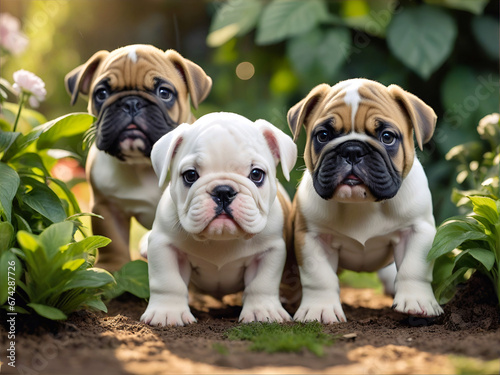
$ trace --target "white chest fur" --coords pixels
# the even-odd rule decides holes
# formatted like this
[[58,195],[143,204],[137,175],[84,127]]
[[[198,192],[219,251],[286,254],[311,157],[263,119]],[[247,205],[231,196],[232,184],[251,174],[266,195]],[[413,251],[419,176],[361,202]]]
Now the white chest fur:
[[157,178],[151,166],[147,164],[137,164],[135,165],[122,162],[104,152],[97,149],[94,144],[90,150],[86,168],[90,173],[89,178],[92,183],[95,196],[92,198],[95,200],[105,199],[131,216],[136,217],[139,222],[147,228],[151,228],[153,222],[156,209],[161,196],[161,191],[158,187]]
[[333,200],[325,201],[316,194],[310,194],[313,188],[311,175],[306,171],[298,190],[300,209],[306,219],[308,227],[308,232],[313,233],[319,237],[325,248],[339,255],[339,267],[356,271],[375,271],[392,262],[394,254],[394,248],[399,245],[403,245],[416,224],[422,220],[434,225],[431,197],[423,168],[416,158],[412,169],[404,181],[398,193],[394,198],[381,202],[351,203],[340,203]]

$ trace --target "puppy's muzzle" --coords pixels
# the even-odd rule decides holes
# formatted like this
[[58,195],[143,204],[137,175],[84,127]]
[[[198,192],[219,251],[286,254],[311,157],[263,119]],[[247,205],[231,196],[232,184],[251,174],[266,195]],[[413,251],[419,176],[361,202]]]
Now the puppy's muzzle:
[[235,199],[237,193],[231,186],[227,185],[219,185],[214,188],[210,194],[213,200],[216,204],[215,211],[215,215],[218,216],[223,213],[227,214],[231,218],[233,218],[232,211],[230,207],[231,202]]

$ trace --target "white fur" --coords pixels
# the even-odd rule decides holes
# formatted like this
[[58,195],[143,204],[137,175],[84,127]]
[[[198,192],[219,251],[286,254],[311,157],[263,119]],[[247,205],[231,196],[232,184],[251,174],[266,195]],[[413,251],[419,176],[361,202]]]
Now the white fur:
[[[217,297],[244,290],[243,307],[240,317],[241,322],[262,321],[283,321],[291,319],[279,302],[279,285],[286,256],[285,242],[282,235],[284,223],[283,212],[277,197],[276,163],[281,160],[283,170],[291,170],[296,160],[296,147],[291,138],[267,122],[260,120],[254,123],[242,116],[226,113],[216,113],[204,116],[191,125],[182,125],[159,140],[152,150],[152,162],[163,186],[170,169],[171,181],[162,195],[150,235],[147,253],[148,257],[151,297],[147,308],[140,320],[152,325],[182,325],[196,322],[188,307],[188,284],[192,284],[202,291]],[[210,194],[218,185],[228,185],[238,192],[231,205],[234,220],[214,218],[215,204]],[[257,167],[265,171],[267,180],[262,187],[257,187],[248,177],[251,169]],[[181,175],[189,169],[195,169],[200,177],[190,188],[186,187]]]
[[354,133],[355,125],[355,119],[359,106],[361,99],[358,90],[363,84],[366,80],[364,79],[350,79],[352,80],[347,80],[340,83],[342,90],[345,91],[344,102],[351,107],[351,120],[352,130]]
[[[442,310],[436,301],[431,288],[432,268],[426,261],[426,256],[435,235],[435,225],[432,213],[432,202],[426,176],[420,163],[416,157],[412,168],[395,197],[384,202],[342,203],[332,200],[325,201],[313,193],[312,176],[306,171],[297,192],[299,205],[307,223],[308,230],[303,248],[303,264],[299,267],[303,289],[303,296],[301,304],[293,319],[301,321],[310,321],[317,320],[327,324],[346,320],[340,302],[337,272],[339,268],[357,271],[376,271],[395,261],[398,270],[394,286],[395,297],[394,301],[395,309],[401,312],[431,316],[441,314]],[[391,292],[391,282],[386,279],[387,290]]]
[[138,59],[138,58],[136,50],[136,46],[130,46],[129,48],[130,50],[127,56],[133,63],[136,63]]

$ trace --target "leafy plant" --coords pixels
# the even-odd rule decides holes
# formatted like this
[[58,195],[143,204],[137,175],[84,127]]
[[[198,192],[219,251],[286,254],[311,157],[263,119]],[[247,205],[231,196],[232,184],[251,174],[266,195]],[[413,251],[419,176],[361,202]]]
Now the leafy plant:
[[[69,221],[64,221],[49,226],[38,235],[22,230],[17,233],[18,248],[13,247],[9,248],[7,244],[14,241],[14,230],[11,224],[7,222],[0,223],[0,230],[3,235],[0,264],[3,270],[11,269],[14,276],[8,277],[10,273],[4,273],[2,286],[16,286],[9,288],[1,287],[0,301],[10,311],[27,313],[31,310],[46,318],[55,320],[66,319],[69,313],[82,308],[91,308],[107,311],[106,307],[101,298],[104,288],[113,284],[114,280],[113,276],[105,270],[93,267],[95,260],[97,248],[107,245],[111,240],[100,236],[91,236],[76,242],[73,239],[75,224]],[[5,235],[10,233],[10,238]]]
[[[35,313],[50,319],[65,319],[68,313],[83,307],[90,307],[102,310],[106,309],[100,298],[104,287],[115,283],[112,275],[105,271],[93,267],[97,248],[108,244],[109,240],[103,237],[93,236],[75,242],[75,233],[77,229],[86,237],[79,219],[82,214],[75,196],[64,182],[51,176],[51,169],[61,157],[70,157],[81,160],[83,135],[94,121],[94,117],[85,113],[72,113],[48,122],[38,112],[22,108],[30,99],[29,85],[22,86],[18,105],[6,101],[7,93],[16,94],[5,80],[0,80],[2,115],[0,119],[0,205],[0,265],[2,272],[0,288],[0,304],[4,309],[24,313]],[[44,83],[37,77],[24,71],[25,77],[31,76],[40,89]]]
[[[458,166],[460,181],[464,184],[468,178],[476,185],[474,189],[466,191],[455,190],[453,197],[455,203],[461,207],[472,207],[472,212],[448,219],[439,227],[432,247],[428,255],[428,260],[435,261],[434,274],[434,280],[435,292],[439,302],[444,303],[453,297],[456,285],[466,280],[473,272],[478,271],[486,275],[493,283],[500,305],[500,201],[499,186],[500,164],[500,146],[498,142],[500,135],[500,116],[496,114],[485,117],[480,123],[478,130],[482,138],[488,142],[489,149],[480,161],[469,161],[468,154],[464,151],[471,147],[458,147],[450,151],[450,159],[459,159],[462,163]],[[468,175],[464,178],[460,177],[464,172]]]
[[256,323],[242,324],[229,330],[226,334],[229,340],[246,340],[252,342],[249,350],[260,351],[264,351],[269,353],[282,352],[297,352],[306,349],[318,356],[324,355],[324,346],[329,346],[334,343],[335,337],[322,332],[323,326],[317,322],[287,324],[269,323]]

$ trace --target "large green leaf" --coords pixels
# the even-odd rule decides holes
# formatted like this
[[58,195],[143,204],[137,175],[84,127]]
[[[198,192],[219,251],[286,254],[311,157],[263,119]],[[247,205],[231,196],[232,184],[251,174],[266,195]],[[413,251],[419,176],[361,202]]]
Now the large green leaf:
[[49,220],[54,223],[63,221],[66,217],[66,213],[58,196],[46,185],[30,177],[22,177],[22,183],[27,190],[25,191],[22,199],[25,204]]
[[457,27],[455,21],[449,14],[444,11],[434,7],[426,5],[419,6],[405,9],[398,14],[394,16],[393,20],[389,26],[387,34],[387,42],[392,54],[424,79],[428,79],[444,62],[453,50],[454,44],[457,34]]
[[474,196],[469,196],[469,198],[473,204],[473,210],[476,214],[481,216],[487,219],[490,224],[494,225],[499,222],[499,213],[497,209],[496,201],[488,197]]
[[207,44],[211,47],[217,47],[225,43],[234,37],[243,35],[250,31],[256,24],[263,6],[262,0],[230,0],[223,4],[218,10],[211,24],[210,31],[207,40]]
[[114,277],[107,271],[103,269],[95,268],[91,268],[83,270],[79,270],[73,273],[71,278],[62,289],[61,292],[77,288],[97,288],[102,287],[109,284],[113,284],[115,281]]
[[428,254],[427,259],[429,260],[433,260],[442,255],[452,251],[466,241],[477,240],[486,240],[488,237],[482,230],[481,226],[471,221],[457,219],[453,219],[446,222],[438,228],[433,244]]
[[67,319],[67,316],[60,310],[54,307],[36,303],[28,303],[27,306],[31,307],[38,314],[43,317],[53,320],[63,320]]
[[324,1],[320,0],[273,0],[264,10],[257,29],[256,43],[259,45],[265,45],[279,42],[289,37],[296,36],[307,32],[313,29],[314,27],[328,18],[328,10]]
[[95,117],[87,113],[72,113],[60,117],[38,127],[37,130],[43,130],[37,142],[37,147],[39,150],[43,149],[52,148],[62,139],[85,133],[95,121]]
[[49,260],[54,257],[61,247],[66,245],[70,243],[73,239],[74,225],[70,222],[66,221],[62,221],[51,225],[44,230],[39,236],[39,240],[45,248]]
[[328,30],[324,33],[318,29],[291,39],[288,45],[288,56],[297,71],[302,74],[306,75],[319,70],[325,74],[322,75],[328,79],[332,78],[349,56],[351,47],[351,41],[350,32],[344,28],[336,28]]
[[20,179],[16,171],[6,164],[0,161],[0,216],[4,215],[9,223],[12,218],[12,203],[15,196],[20,183]]

